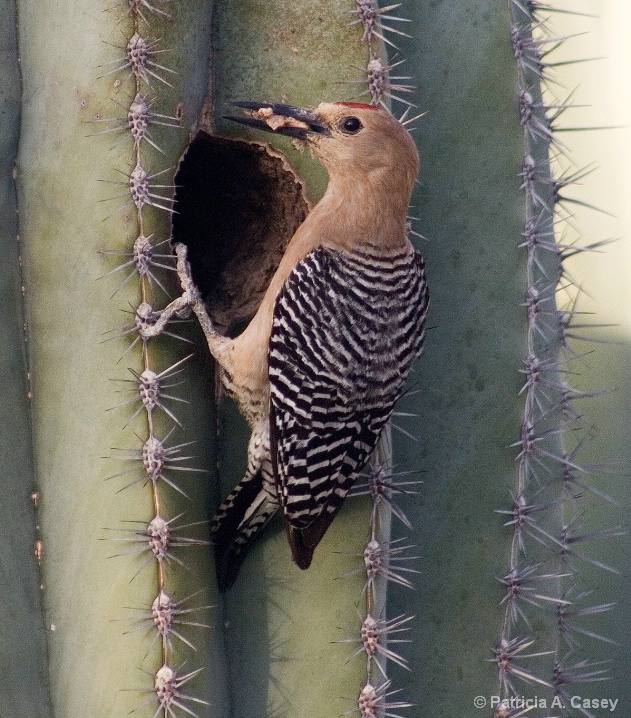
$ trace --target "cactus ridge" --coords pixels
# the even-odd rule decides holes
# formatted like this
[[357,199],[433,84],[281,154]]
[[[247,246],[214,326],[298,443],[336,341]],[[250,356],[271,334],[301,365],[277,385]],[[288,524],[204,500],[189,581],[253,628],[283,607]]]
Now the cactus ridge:
[[[610,640],[580,626],[580,620],[611,610],[611,603],[588,605],[590,592],[577,591],[578,561],[585,561],[606,571],[614,568],[580,553],[578,547],[588,541],[620,535],[617,528],[580,533],[582,491],[596,492],[585,479],[594,469],[580,464],[578,456],[591,430],[574,401],[596,393],[578,391],[570,385],[574,362],[584,356],[573,348],[573,339],[585,337],[577,335],[576,304],[580,293],[565,263],[573,254],[590,250],[591,246],[568,246],[557,240],[558,227],[571,216],[568,206],[580,202],[565,195],[563,190],[581,180],[592,168],[555,175],[555,156],[567,151],[558,137],[557,119],[571,106],[571,96],[563,102],[544,102],[550,91],[553,64],[547,57],[566,39],[555,36],[542,12],[550,10],[539,3],[511,0],[513,22],[510,32],[518,79],[519,124],[523,130],[523,162],[519,177],[527,205],[521,247],[526,252],[527,282],[524,305],[527,327],[526,355],[521,372],[525,380],[519,393],[525,402],[520,439],[514,444],[518,469],[511,508],[498,510],[507,517],[504,525],[512,532],[509,568],[499,579],[505,592],[500,604],[504,607],[503,627],[494,652],[500,700],[494,712],[496,718],[507,714],[515,699],[533,692],[550,696],[547,705],[562,705],[563,716],[593,714],[570,706],[571,686],[605,679],[607,671],[600,663],[579,657],[582,649],[576,635],[599,640]],[[569,297],[566,308],[557,307],[563,292]],[[544,635],[535,623],[546,625]]]
[[[125,190],[108,201],[124,201],[104,219],[133,211],[138,228],[132,248],[101,251],[105,257],[120,257],[121,263],[102,276],[125,275],[111,295],[135,281],[140,301],[132,310],[132,320],[120,328],[110,331],[106,340],[128,336],[133,337],[121,359],[140,346],[141,367],[128,369],[134,378],[118,380],[129,386],[123,391],[130,395],[111,409],[133,408],[124,428],[142,419],[144,424],[140,448],[114,449],[113,457],[133,465],[109,478],[127,481],[119,491],[141,484],[150,494],[154,518],[139,527],[116,529],[124,535],[108,539],[129,546],[117,556],[139,556],[142,560],[131,580],[152,566],[156,576],[155,598],[140,615],[129,620],[137,624],[126,632],[147,631],[153,633],[145,655],[146,660],[155,644],[160,645],[160,662],[154,666],[152,687],[139,691],[150,695],[143,705],[153,703],[152,714],[172,718],[181,715],[197,715],[192,706],[210,704],[182,688],[203,670],[203,666],[184,673],[172,667],[180,662],[174,643],[177,638],[180,650],[196,651],[188,630],[208,628],[208,624],[193,619],[194,614],[207,612],[212,606],[204,605],[182,607],[200,592],[177,601],[169,586],[186,563],[180,554],[183,549],[207,545],[207,540],[190,536],[191,530],[208,522],[178,523],[183,513],[170,516],[166,506],[171,502],[165,491],[171,490],[189,499],[175,475],[202,471],[187,464],[193,457],[183,452],[193,442],[171,443],[170,438],[175,428],[183,426],[171,406],[186,401],[172,392],[183,380],[173,380],[184,372],[192,354],[176,360],[165,368],[158,368],[157,333],[190,342],[176,332],[157,332],[153,329],[160,316],[157,301],[171,296],[165,276],[175,271],[174,255],[165,251],[170,239],[147,231],[149,209],[172,214],[174,185],[171,180],[174,168],[151,170],[156,154],[165,155],[152,133],[153,127],[180,129],[182,118],[156,112],[161,87],[172,87],[169,79],[176,74],[163,63],[169,51],[161,46],[161,41],[146,37],[145,30],[156,17],[168,22],[173,16],[165,9],[169,0],[129,0],[121,5],[132,18],[133,32],[124,48],[122,56],[104,66],[103,78],[124,74],[113,84],[118,93],[130,80],[135,86],[123,116],[108,118],[98,117],[94,122],[108,127],[94,134],[122,134],[115,147],[130,139],[134,156],[122,180],[112,182]],[[163,418],[174,425],[168,430],[163,429]],[[186,634],[178,627],[186,627]]]

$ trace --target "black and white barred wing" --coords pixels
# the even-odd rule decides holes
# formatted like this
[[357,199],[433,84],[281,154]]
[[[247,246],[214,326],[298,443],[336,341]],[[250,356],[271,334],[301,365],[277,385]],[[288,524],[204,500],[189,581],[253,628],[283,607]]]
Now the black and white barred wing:
[[387,255],[355,252],[350,254],[319,248],[296,265],[278,296],[274,312],[269,354],[271,451],[280,502],[294,559],[301,568],[308,568],[314,550],[339,509],[356,476],[368,460],[400,394],[412,362],[422,349],[428,301],[422,257],[410,249]]

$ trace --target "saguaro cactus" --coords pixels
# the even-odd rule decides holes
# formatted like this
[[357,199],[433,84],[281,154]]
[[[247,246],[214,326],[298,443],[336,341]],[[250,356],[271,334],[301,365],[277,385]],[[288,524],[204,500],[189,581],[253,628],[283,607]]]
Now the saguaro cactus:
[[[581,457],[590,429],[581,412],[593,391],[573,384],[582,357],[573,336],[578,321],[569,258],[602,238],[566,246],[558,220],[568,216],[576,173],[555,170],[568,95],[549,84],[557,37],[547,6],[524,0],[424,3],[414,0],[379,10],[371,1],[189,3],[185,0],[79,0],[72,5],[3,2],[1,28],[6,70],[0,78],[3,275],[2,448],[3,470],[0,653],[2,709],[12,716],[225,715],[453,715],[538,716],[600,715],[595,704],[572,702],[572,696],[629,700],[623,680],[602,686],[610,600],[597,575],[613,575],[607,555],[583,546],[619,534],[612,507],[601,526],[586,511],[607,498]],[[222,119],[230,100],[283,100],[306,106],[337,99],[391,104],[395,114],[428,112],[416,129],[423,165],[411,223],[427,262],[433,305],[427,351],[392,429],[392,454],[368,471],[367,498],[348,501],[304,574],[291,564],[280,525],[272,525],[249,557],[237,584],[224,598],[217,595],[205,524],[222,494],[240,478],[245,454],[243,426],[231,407],[216,404],[212,364],[194,322],[169,327],[177,336],[148,337],[147,327],[179,289],[168,244],[179,159],[181,231],[198,234],[193,272],[214,294],[216,312],[237,306],[245,320],[285,240],[260,231],[255,263],[243,227],[281,226],[286,216],[298,224],[325,184],[322,168],[282,139],[268,152],[256,136],[230,129]],[[205,190],[223,198],[210,209]]]

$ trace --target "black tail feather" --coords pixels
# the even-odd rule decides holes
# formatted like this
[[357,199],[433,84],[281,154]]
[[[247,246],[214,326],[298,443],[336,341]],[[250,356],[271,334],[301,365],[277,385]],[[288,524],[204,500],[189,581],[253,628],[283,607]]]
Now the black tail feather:
[[314,551],[326,532],[337,513],[337,508],[335,511],[325,512],[311,524],[304,528],[296,528],[291,526],[287,520],[285,520],[285,526],[289,543],[294,561],[300,569],[304,570],[308,569],[312,561]]
[[212,520],[212,538],[215,549],[215,564],[218,587],[221,592],[228,590],[234,583],[247,554],[250,545],[256,536],[277,510],[275,503],[263,489],[262,473],[259,472],[253,476],[249,476],[241,482],[220,506]]

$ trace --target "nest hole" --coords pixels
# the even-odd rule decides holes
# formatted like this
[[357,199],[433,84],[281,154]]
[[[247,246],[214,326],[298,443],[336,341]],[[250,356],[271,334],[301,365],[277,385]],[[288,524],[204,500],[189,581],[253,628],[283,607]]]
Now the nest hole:
[[176,191],[171,240],[186,244],[193,277],[205,300],[210,314],[217,326],[227,329],[252,318],[292,236],[309,211],[303,185],[282,157],[263,145],[213,136],[200,130],[185,150],[175,177]]

